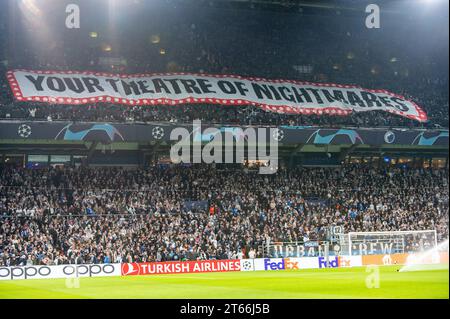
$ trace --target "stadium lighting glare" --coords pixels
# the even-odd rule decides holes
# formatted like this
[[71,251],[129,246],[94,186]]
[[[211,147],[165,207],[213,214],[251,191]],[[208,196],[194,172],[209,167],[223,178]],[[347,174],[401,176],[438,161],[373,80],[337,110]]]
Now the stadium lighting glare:
[[25,11],[29,14],[36,16],[41,16],[42,14],[41,10],[40,10],[36,4],[36,0],[21,0],[19,6],[22,10],[24,13]]
[[152,35],[150,38],[151,43],[154,44],[158,44],[160,41],[160,36],[158,35]]
[[37,0],[21,0],[17,2],[19,16],[19,20],[25,31],[29,33],[29,37],[30,45],[34,50],[38,51],[42,54],[43,51],[47,51],[48,54],[55,46],[56,41],[55,30],[49,26],[49,22],[46,16],[47,14],[45,7],[45,3]]
[[21,0],[21,1],[18,6],[22,14],[26,21],[34,27],[39,28],[41,28],[43,24],[42,18],[43,14],[42,10],[37,6],[36,0]]
[[421,2],[428,4],[433,4],[443,1],[441,0],[421,0]]
[[102,46],[102,50],[106,52],[108,52],[112,51],[112,49],[111,45],[107,44],[105,44]]

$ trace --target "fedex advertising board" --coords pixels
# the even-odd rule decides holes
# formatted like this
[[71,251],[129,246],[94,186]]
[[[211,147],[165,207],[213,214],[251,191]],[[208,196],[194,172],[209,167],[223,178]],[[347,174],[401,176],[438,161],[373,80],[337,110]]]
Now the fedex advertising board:
[[259,271],[290,270],[308,269],[317,268],[317,257],[304,257],[302,258],[259,258],[253,260],[253,270]]
[[334,268],[349,267],[353,267],[362,266],[362,257],[360,256],[329,256],[328,260],[324,257],[318,257],[317,259],[318,263],[318,267],[316,268]]

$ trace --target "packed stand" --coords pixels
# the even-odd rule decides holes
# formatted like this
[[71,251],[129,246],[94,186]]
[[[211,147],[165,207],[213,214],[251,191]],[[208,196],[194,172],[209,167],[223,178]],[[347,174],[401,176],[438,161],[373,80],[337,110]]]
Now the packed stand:
[[[3,167],[0,173],[0,265],[125,262],[238,258],[247,255],[251,250],[262,257],[261,248],[267,240],[285,242],[316,240],[323,240],[328,226],[341,225],[346,233],[352,231],[437,230],[438,242],[448,238],[448,171],[443,169],[381,168],[349,165],[339,168],[306,168],[290,170],[280,170],[275,175],[262,175],[242,170],[220,170],[209,167],[154,167],[145,169],[99,168],[54,168],[30,169]],[[189,207],[188,202],[204,203],[196,208]]]

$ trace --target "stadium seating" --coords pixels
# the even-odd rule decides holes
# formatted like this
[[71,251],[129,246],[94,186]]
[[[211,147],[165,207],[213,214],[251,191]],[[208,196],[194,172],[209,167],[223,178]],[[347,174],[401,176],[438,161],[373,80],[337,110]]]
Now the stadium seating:
[[[339,225],[346,231],[383,231],[437,229],[439,241],[448,238],[448,171],[444,169],[376,168],[350,165],[340,168],[316,168],[279,171],[276,175],[261,175],[240,170],[217,170],[206,167],[184,167],[139,169],[99,168],[30,169],[3,167],[0,171],[0,265],[11,265],[69,263],[103,263],[107,255],[112,262],[129,262],[170,260],[223,259],[235,258],[243,249],[246,254],[253,248],[262,256],[261,248],[268,236],[274,241],[318,240],[323,239],[328,226]],[[206,201],[207,205],[193,210],[186,201]]]

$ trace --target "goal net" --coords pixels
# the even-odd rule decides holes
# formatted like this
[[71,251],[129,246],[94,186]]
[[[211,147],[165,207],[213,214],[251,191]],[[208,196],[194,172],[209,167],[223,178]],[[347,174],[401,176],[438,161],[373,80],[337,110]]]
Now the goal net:
[[413,253],[426,251],[435,248],[437,245],[437,237],[436,230],[422,230],[420,231],[404,231],[382,232],[351,232],[347,234],[344,245],[348,250],[349,255],[361,255],[384,254],[407,253]]

